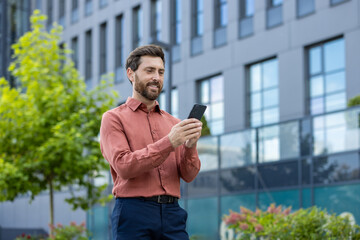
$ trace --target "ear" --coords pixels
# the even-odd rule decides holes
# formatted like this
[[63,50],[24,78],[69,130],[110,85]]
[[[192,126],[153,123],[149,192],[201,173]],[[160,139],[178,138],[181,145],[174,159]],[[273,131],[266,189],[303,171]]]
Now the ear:
[[128,69],[127,67],[127,76],[129,80],[130,80],[133,84],[135,76],[135,72],[129,67]]

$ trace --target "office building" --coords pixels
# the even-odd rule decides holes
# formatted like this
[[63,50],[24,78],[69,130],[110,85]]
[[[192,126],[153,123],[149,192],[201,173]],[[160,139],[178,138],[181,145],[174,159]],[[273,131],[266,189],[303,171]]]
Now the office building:
[[[131,93],[131,85],[126,78],[124,66],[127,56],[135,47],[154,42],[160,42],[171,48],[171,58],[167,62],[167,69],[171,68],[171,101],[166,101],[166,90],[159,98],[162,107],[171,102],[171,113],[182,119],[186,118],[194,102],[208,105],[206,119],[212,135],[200,138],[198,146],[202,167],[198,177],[190,184],[183,183],[181,204],[188,212],[188,231],[190,235],[203,236],[207,239],[218,239],[222,217],[230,209],[238,210],[240,205],[254,210],[257,207],[264,209],[272,202],[297,209],[316,205],[334,213],[351,212],[359,225],[360,219],[360,158],[360,107],[347,108],[348,100],[360,94],[360,2],[355,0],[135,0],[40,0],[32,2],[32,9],[38,8],[48,15],[48,25],[55,21],[64,27],[63,42],[73,49],[72,58],[89,89],[95,86],[103,74],[114,72],[114,89],[120,93],[119,104],[123,103]],[[96,206],[87,213],[82,212],[72,217],[86,220],[89,228],[94,234],[94,239],[111,239],[110,217],[113,202],[104,207]],[[16,213],[16,203],[25,208],[25,202],[5,203],[0,204],[0,226],[13,226],[24,227],[16,220],[8,221],[3,216]],[[54,214],[65,214],[70,210],[61,204]],[[44,216],[41,223],[33,222],[27,226],[45,226],[46,221]],[[58,193],[59,203],[65,193]],[[109,175],[105,181],[112,182]],[[72,220],[63,216],[64,221]]]

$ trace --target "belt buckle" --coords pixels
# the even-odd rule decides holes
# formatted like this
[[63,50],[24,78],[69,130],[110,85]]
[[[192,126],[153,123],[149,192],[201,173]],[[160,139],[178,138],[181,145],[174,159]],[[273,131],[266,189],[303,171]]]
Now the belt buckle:
[[162,203],[161,200],[161,195],[158,195],[157,198],[157,203]]

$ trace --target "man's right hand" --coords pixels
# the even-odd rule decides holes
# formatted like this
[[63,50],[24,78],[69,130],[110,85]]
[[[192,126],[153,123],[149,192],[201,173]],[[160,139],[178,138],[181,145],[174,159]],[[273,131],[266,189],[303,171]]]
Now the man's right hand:
[[187,140],[201,136],[202,122],[194,118],[190,118],[192,119],[186,119],[173,126],[168,136],[172,145],[175,148],[181,145],[187,141]]

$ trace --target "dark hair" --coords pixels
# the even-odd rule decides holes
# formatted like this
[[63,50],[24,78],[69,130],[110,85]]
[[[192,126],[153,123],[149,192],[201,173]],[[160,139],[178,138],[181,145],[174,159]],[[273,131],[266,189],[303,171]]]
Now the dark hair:
[[165,62],[164,53],[161,47],[156,45],[144,45],[146,46],[142,46],[138,47],[131,52],[128,57],[126,61],[126,65],[125,67],[126,69],[130,68],[134,71],[136,71],[141,63],[141,61],[140,61],[142,56],[147,56],[160,57],[162,60],[165,67]]

